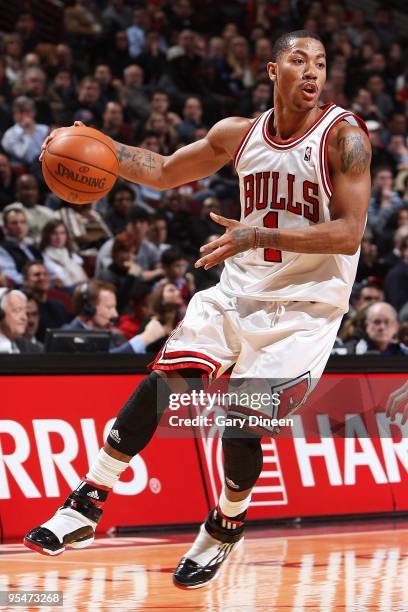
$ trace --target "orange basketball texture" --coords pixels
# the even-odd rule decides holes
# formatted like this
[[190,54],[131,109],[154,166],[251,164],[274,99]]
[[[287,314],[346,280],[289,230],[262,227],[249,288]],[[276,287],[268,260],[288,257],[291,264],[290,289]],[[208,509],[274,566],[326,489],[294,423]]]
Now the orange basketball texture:
[[117,178],[119,170],[119,164],[112,139],[97,130],[87,127],[69,127],[58,132],[46,149],[42,161],[42,170],[44,178],[49,188],[60,198],[73,204],[85,204],[101,198],[111,190]]

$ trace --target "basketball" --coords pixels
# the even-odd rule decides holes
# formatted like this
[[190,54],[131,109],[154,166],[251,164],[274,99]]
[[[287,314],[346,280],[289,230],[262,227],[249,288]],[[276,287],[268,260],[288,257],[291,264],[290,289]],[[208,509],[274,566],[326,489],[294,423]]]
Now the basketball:
[[95,129],[88,127],[70,127],[59,130],[46,149],[42,161],[42,170],[45,181],[50,189],[60,198],[70,203],[79,205],[89,203],[106,195],[112,188],[117,178],[119,170],[119,164],[112,139]]

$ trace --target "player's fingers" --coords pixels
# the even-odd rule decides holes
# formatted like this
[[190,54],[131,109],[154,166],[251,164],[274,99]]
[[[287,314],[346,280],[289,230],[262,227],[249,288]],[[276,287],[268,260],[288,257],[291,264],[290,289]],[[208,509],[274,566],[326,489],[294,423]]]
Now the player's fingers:
[[408,419],[408,405],[407,403],[404,409],[402,418],[401,423],[401,425],[405,425]]
[[86,125],[81,121],[75,121],[74,123],[74,127],[83,127]]
[[236,221],[222,216],[212,212],[211,211],[210,215],[213,220],[217,223],[227,228],[231,227],[232,226],[236,223]]
[[221,262],[233,254],[233,249],[227,245],[223,245],[215,250],[214,252],[198,260],[195,264],[196,268],[204,267],[205,270],[207,270]]
[[225,242],[225,237],[223,236],[219,238],[204,245],[200,248],[200,252],[203,253],[209,253],[220,246],[222,246]]
[[389,417],[390,415],[390,413],[391,407],[395,398],[398,393],[398,390],[396,390],[389,395],[386,405],[385,409],[386,411],[386,416]]

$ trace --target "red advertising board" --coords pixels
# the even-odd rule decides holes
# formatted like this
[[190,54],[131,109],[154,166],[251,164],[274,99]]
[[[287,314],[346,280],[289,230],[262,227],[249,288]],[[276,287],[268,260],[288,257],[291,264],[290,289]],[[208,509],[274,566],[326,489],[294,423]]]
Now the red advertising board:
[[[299,517],[408,510],[408,459],[407,426],[391,426],[384,415],[384,405],[389,393],[404,381],[399,377],[353,376],[340,394],[336,383],[345,377],[325,377],[313,396],[313,412],[305,404],[294,418],[297,435],[263,439],[264,464],[261,476],[253,492],[249,518]],[[0,514],[3,538],[20,537],[30,528],[46,520],[85,473],[107,434],[119,408],[143,377],[132,375],[1,376],[2,399],[0,415]],[[190,523],[201,521],[218,495],[222,480],[222,451],[219,437],[184,437],[168,438],[158,435],[132,463],[110,496],[99,529],[102,533],[114,526]],[[334,393],[345,413],[353,417],[347,420],[348,436],[336,437],[333,425],[327,414],[327,401]],[[382,437],[374,434],[382,429]]]
[[[0,416],[0,516],[4,538],[19,537],[30,528],[47,520],[84,475],[103,442],[120,407],[144,376],[136,375],[110,375],[56,376],[41,376],[1,377],[2,398]],[[132,463],[115,487],[106,507],[98,529],[105,533],[110,527],[122,525],[145,525],[199,522],[206,514],[207,506],[195,441],[187,438],[180,440],[154,440]]]

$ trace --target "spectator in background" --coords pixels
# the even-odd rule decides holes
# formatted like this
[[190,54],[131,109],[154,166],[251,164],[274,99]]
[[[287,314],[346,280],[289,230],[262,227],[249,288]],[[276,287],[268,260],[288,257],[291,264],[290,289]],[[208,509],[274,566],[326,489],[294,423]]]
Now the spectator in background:
[[390,153],[386,149],[382,134],[383,134],[383,127],[378,121],[368,120],[366,124],[368,130],[370,141],[372,148],[372,158],[371,165],[374,170],[380,167],[388,167],[392,168],[393,164],[393,159]]
[[191,96],[186,99],[183,109],[183,118],[176,128],[180,140],[188,144],[195,140],[195,133],[197,129],[206,128],[202,120],[203,110],[200,99],[194,96]]
[[116,296],[114,286],[109,283],[97,280],[91,280],[91,281],[80,285],[75,288],[72,299],[72,309],[76,317],[69,323],[64,325],[62,329],[87,330],[106,330],[111,332],[111,348],[118,346],[125,341],[123,334],[114,327],[118,318],[118,313],[116,307]]
[[24,277],[24,289],[33,294],[39,303],[40,320],[36,338],[43,343],[45,336],[46,328],[58,328],[67,323],[70,318],[67,309],[62,301],[57,300],[50,297],[51,284],[48,272],[44,264],[40,261],[34,261],[27,263],[23,271]]
[[101,270],[98,274],[98,279],[110,283],[115,286],[117,299],[117,307],[120,314],[124,312],[128,305],[128,297],[133,285],[136,280],[143,281],[143,269],[134,261],[135,253],[135,247],[128,235],[125,232],[115,237],[112,246],[111,255],[112,261],[107,268]]
[[136,279],[134,279],[129,295],[128,311],[120,317],[118,328],[122,331],[127,340],[129,340],[138,333],[141,328],[144,328],[148,321],[148,316],[150,312],[149,297],[152,290],[151,285],[143,281]]
[[384,356],[389,355],[401,355],[403,353],[399,345],[395,340],[398,333],[397,313],[393,307],[385,302],[377,302],[368,307],[366,311],[365,326],[365,337],[357,341],[353,340],[346,343],[349,354],[364,354],[368,352],[380,354]]
[[171,95],[176,99],[181,101],[184,95],[198,95],[204,93],[204,85],[201,76],[203,61],[201,57],[195,52],[195,38],[194,33],[190,30],[186,29],[181,31],[178,36],[178,42],[177,47],[169,50],[174,52],[168,58],[166,68],[165,79],[160,81],[159,85],[168,90]]
[[143,83],[144,83],[144,76],[142,68],[136,64],[132,64],[124,70],[124,83],[120,93],[122,103],[131,116],[134,121],[142,121],[147,120],[150,112],[149,99]]
[[137,60],[138,64],[142,67],[145,75],[145,80],[154,87],[157,86],[166,68],[166,56],[163,50],[164,46],[159,34],[157,31],[150,31],[146,37],[146,42],[144,50],[138,57]]
[[169,125],[173,127],[177,127],[181,120],[180,116],[176,113],[170,111],[170,98],[167,92],[158,89],[153,92],[150,103],[152,113],[155,112],[165,115],[167,121]]
[[0,289],[0,306],[3,315],[0,321],[0,353],[37,353],[42,351],[39,347],[23,336],[27,323],[27,316],[26,311],[27,303],[27,299],[22,291],[11,289]]
[[108,136],[114,140],[120,141],[125,144],[131,144],[133,139],[133,131],[132,127],[124,122],[123,110],[121,105],[117,102],[111,101],[106,104],[103,113],[103,121],[101,130]]
[[173,127],[168,123],[165,115],[154,111],[149,117],[146,123],[146,130],[156,134],[158,141],[160,154],[167,155],[175,150],[176,140],[176,133]]
[[10,83],[13,85],[22,77],[21,61],[23,53],[21,37],[16,33],[9,33],[4,36],[2,48],[6,63],[6,75]]
[[105,29],[109,31],[124,30],[132,25],[132,11],[130,7],[124,4],[124,0],[108,0],[107,6],[102,13],[102,18],[105,25]]
[[19,287],[23,282],[23,269],[28,262],[41,259],[41,253],[36,247],[27,243],[28,225],[26,213],[22,206],[18,204],[6,207],[3,212],[4,238],[0,243],[0,269],[12,283]]
[[356,276],[356,281],[359,282],[368,277],[374,277],[383,278],[384,274],[384,265],[378,254],[378,248],[376,242],[375,244],[373,233],[369,227],[366,227],[362,240],[359,261]]
[[0,154],[0,211],[7,205],[11,203],[14,199],[15,187],[15,176],[13,173],[7,156],[3,154]]
[[155,353],[159,350],[172,331],[181,320],[185,310],[180,292],[174,284],[164,281],[151,293],[150,303],[152,315],[150,320],[146,324],[139,332],[139,334],[114,352],[141,353],[150,352]]
[[101,96],[101,90],[99,82],[93,77],[88,76],[83,78],[79,85],[77,99],[74,103],[69,117],[66,118],[66,123],[71,123],[78,118],[86,113],[89,115],[88,120],[86,124],[98,127],[101,125],[103,102]]
[[385,85],[383,77],[379,73],[375,73],[370,76],[367,81],[366,88],[371,94],[374,105],[376,106],[385,118],[389,118],[393,111],[394,107],[393,101],[389,94],[385,93]]
[[74,248],[82,254],[87,255],[96,256],[97,251],[102,244],[112,236],[112,233],[100,214],[92,208],[92,204],[77,206],[64,206],[57,213],[66,226]]
[[12,161],[29,166],[37,159],[40,153],[42,144],[49,132],[49,125],[38,124],[35,120],[35,103],[29,98],[25,96],[19,96],[13,103],[13,113],[14,125],[4,133],[1,143],[4,150],[10,157]]
[[408,237],[405,237],[402,241],[400,246],[401,258],[400,262],[395,265],[388,273],[385,279],[385,291],[386,299],[398,312],[408,300]]
[[380,122],[383,120],[383,116],[379,109],[373,103],[371,94],[368,90],[364,88],[360,88],[357,93],[354,99],[352,104],[352,108],[353,112],[360,116],[364,121],[368,121],[368,120]]
[[108,51],[107,60],[110,68],[114,77],[118,79],[121,78],[124,71],[133,61],[129,53],[129,45],[126,31],[116,31],[114,37],[114,47]]
[[24,334],[24,338],[35,344],[41,352],[44,350],[44,345],[36,339],[36,335],[38,331],[39,322],[40,320],[39,303],[35,296],[29,292],[25,292],[27,300],[26,312],[27,316],[27,323],[26,328]]
[[358,292],[355,295],[355,299],[353,304],[355,311],[360,311],[364,310],[373,303],[383,301],[384,299],[384,292],[378,283],[374,281],[369,279],[365,279],[360,285]]
[[384,261],[385,270],[388,271],[397,264],[401,261],[401,248],[402,242],[408,235],[408,226],[404,225],[397,229],[394,235],[393,243],[394,249],[385,256]]
[[252,89],[243,95],[238,110],[239,115],[253,117],[260,113],[265,111],[271,107],[272,103],[272,91],[270,82],[263,80],[255,85]]
[[[142,207],[134,206],[128,215],[125,230],[116,237],[127,243],[131,244],[134,252],[134,262],[139,265],[142,270],[141,277],[146,281],[150,282],[160,277],[163,273],[161,268],[157,268],[160,258],[160,254],[153,244],[148,241],[146,237],[149,229],[149,215]],[[111,256],[114,239],[110,238],[100,249],[97,257],[96,270],[96,276],[99,277],[102,270],[107,269],[112,262]]]
[[241,36],[235,36],[230,42],[227,53],[227,60],[230,70],[230,86],[232,94],[236,94],[245,89],[253,86],[255,81],[250,62],[249,46],[245,38]]
[[23,77],[22,88],[21,93],[35,102],[36,120],[41,124],[49,125],[53,124],[55,119],[47,97],[46,89],[47,87],[47,81],[45,72],[40,67],[33,67],[26,70]]
[[103,105],[111,101],[116,101],[118,97],[118,92],[113,82],[112,74],[111,70],[109,66],[105,64],[99,64],[95,67],[94,76],[95,80],[99,83],[100,89],[100,99]]
[[133,59],[138,57],[142,52],[145,45],[145,33],[149,25],[149,19],[148,14],[145,8],[140,7],[133,9],[133,24],[127,29],[127,33],[129,45],[129,54]]
[[219,232],[219,225],[212,220],[210,214],[212,212],[216,214],[221,214],[221,208],[219,200],[214,197],[207,197],[203,202],[201,211],[199,217],[191,217],[191,240],[197,249],[205,243],[209,235]]
[[48,221],[55,218],[56,213],[45,206],[38,204],[39,198],[39,186],[36,177],[30,174],[24,174],[19,176],[16,182],[16,188],[15,193],[17,201],[22,204],[27,218],[29,230],[28,237],[34,244],[38,245],[41,237],[41,233],[43,228]]
[[370,226],[378,233],[382,231],[388,219],[394,210],[403,204],[397,192],[393,191],[393,178],[392,169],[385,167],[378,167],[374,172],[372,192],[369,204],[368,217]]
[[63,69],[57,72],[48,90],[47,95],[51,108],[57,124],[60,124],[60,121],[63,120],[65,109],[74,106],[76,95],[72,75],[69,70]]
[[69,288],[79,283],[86,281],[88,277],[83,267],[83,260],[74,250],[64,223],[57,218],[47,222],[42,231],[40,246],[44,264],[47,269],[54,286],[65,287]]
[[173,283],[163,280],[163,282],[153,290],[150,299],[151,311],[164,328],[164,335],[155,342],[145,347],[147,352],[157,352],[161,347],[164,342],[182,319],[185,312],[185,307],[183,299],[179,290]]
[[132,188],[125,182],[118,181],[113,189],[108,193],[108,209],[105,218],[106,223],[111,231],[113,235],[115,235],[123,231],[127,223],[127,218],[135,203],[135,194]]
[[[211,287],[218,283],[220,279],[222,272],[224,268],[224,262],[223,262],[205,271],[201,268],[193,268],[192,272],[197,291],[201,291]],[[221,234],[212,234],[206,239],[205,244],[207,244],[219,238]]]
[[387,149],[393,159],[395,165],[394,166],[396,170],[408,169],[408,149],[405,143],[405,135],[393,134],[390,139]]
[[148,238],[153,245],[159,250],[160,255],[172,245],[166,242],[168,233],[167,222],[166,216],[162,213],[159,212],[151,217],[151,221],[148,236]]
[[[188,261],[184,254],[176,247],[172,247],[166,250],[165,250],[161,257],[161,262],[164,274],[164,280],[174,284],[180,292],[186,306],[195,291],[194,275],[187,273]],[[164,281],[158,281],[161,283]]]

